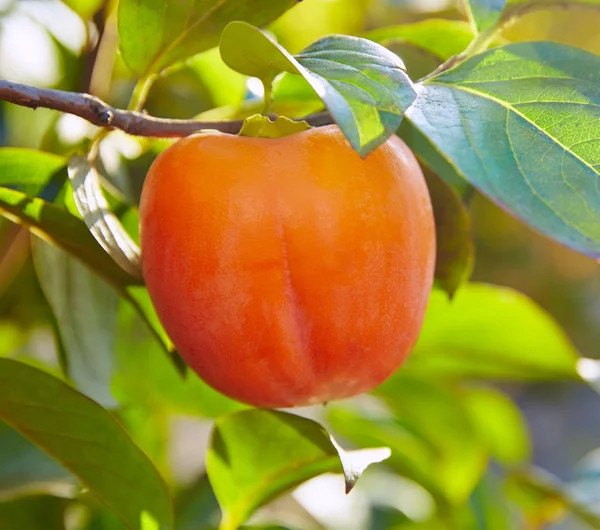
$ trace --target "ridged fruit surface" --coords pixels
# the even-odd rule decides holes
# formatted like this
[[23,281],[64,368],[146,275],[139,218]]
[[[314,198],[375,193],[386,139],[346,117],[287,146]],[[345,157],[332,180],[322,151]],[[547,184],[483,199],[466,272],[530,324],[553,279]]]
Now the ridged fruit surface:
[[184,360],[207,383],[232,398],[260,407],[287,407],[314,404],[355,395],[373,389],[399,367],[417,341],[432,283],[435,258],[435,227],[429,196],[421,169],[411,151],[395,136],[363,160],[353,151],[337,126],[326,126],[276,139],[242,137],[215,132],[195,135],[180,140],[158,156],[146,177],[140,208],[143,275],[160,319]]

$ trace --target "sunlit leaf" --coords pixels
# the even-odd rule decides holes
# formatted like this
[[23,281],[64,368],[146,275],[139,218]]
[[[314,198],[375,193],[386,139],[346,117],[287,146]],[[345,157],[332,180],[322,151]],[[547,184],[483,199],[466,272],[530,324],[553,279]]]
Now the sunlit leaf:
[[473,30],[467,22],[455,20],[439,19],[428,19],[414,23],[380,28],[367,32],[364,37],[379,43],[387,47],[391,43],[397,44],[401,43],[413,45],[429,53],[438,58],[440,63],[464,51],[474,36]]
[[37,445],[75,475],[83,484],[119,516],[131,530],[142,530],[142,514],[147,513],[158,522],[161,530],[172,529],[170,498],[165,484],[152,464],[131,440],[112,416],[97,404],[59,380],[39,370],[9,359],[0,359],[0,417],[10,425]]
[[508,397],[492,387],[470,386],[461,390],[460,397],[463,405],[470,416],[473,425],[479,436],[489,449],[491,456],[501,463],[507,465],[514,465],[523,464],[531,455],[531,442],[525,420],[518,406]]
[[347,493],[368,465],[389,458],[389,449],[368,449],[347,452],[340,448],[322,426],[311,420],[283,412],[253,409],[218,418],[215,425],[207,458],[207,472],[215,494],[223,512],[221,530],[235,530],[258,508],[279,495],[309,479],[326,472],[344,472]]
[[82,18],[86,19],[90,19],[104,4],[106,0],[62,0],[67,5],[74,11],[79,14]]
[[419,96],[407,115],[413,126],[421,131],[458,173],[493,200],[539,231],[581,252],[600,257],[600,195],[597,184],[600,164],[600,57],[573,47],[547,42],[534,42],[508,45],[485,52],[430,80],[420,87]]
[[112,352],[115,338],[117,309],[119,296],[114,289],[75,258],[60,249],[40,240],[35,240],[32,247],[35,266],[40,285],[56,319],[67,360],[67,372],[79,390],[105,407],[116,407],[117,403],[110,390],[113,371]]
[[40,191],[60,169],[66,166],[65,158],[57,155],[31,149],[5,147],[0,149],[0,186],[17,188],[21,191],[34,194]]
[[508,0],[465,0],[468,14],[471,22],[478,32],[483,32],[493,27],[499,21],[507,1]]
[[200,0],[183,1],[175,0],[121,0],[119,4],[118,21],[120,48],[124,61],[138,75],[161,71],[167,67],[218,45],[221,32],[226,25],[233,20],[241,20],[261,27],[273,21],[296,4],[297,0]]
[[[378,44],[361,38],[338,35],[323,38],[310,45],[296,56],[292,56],[260,30],[242,22],[232,22],[223,32],[220,48],[222,57],[228,65],[244,74],[255,76],[268,82],[280,71],[295,73],[303,76],[322,100],[352,146],[361,156],[365,156],[384,142],[396,131],[400,124],[404,113],[417,96],[400,58]],[[258,51],[255,56],[244,53],[246,46]]]
[[424,325],[417,344],[402,371],[409,371],[423,376],[504,378],[520,380],[577,379],[576,365],[578,358],[576,351],[556,322],[538,306],[525,296],[511,289],[482,284],[469,283],[460,288],[451,302],[445,293],[436,290],[432,292]]
[[73,156],[69,161],[68,172],[77,208],[93,236],[107,253],[122,269],[135,278],[141,279],[140,249],[127,233],[115,215],[111,212],[107,201],[103,194],[100,184],[100,179],[97,169],[82,156]]
[[433,450],[432,466],[435,471],[439,487],[443,490],[447,499],[456,504],[460,504],[466,501],[481,477],[487,464],[488,451],[483,441],[479,436],[469,414],[462,405],[459,394],[451,388],[422,378],[413,377],[400,369],[395,375],[374,391],[375,395],[381,397],[401,423],[428,443]]

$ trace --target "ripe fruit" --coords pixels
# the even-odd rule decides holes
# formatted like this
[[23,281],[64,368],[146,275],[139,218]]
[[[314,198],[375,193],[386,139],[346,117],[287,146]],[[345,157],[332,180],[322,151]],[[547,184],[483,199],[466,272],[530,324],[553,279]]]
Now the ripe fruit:
[[261,407],[288,407],[320,403],[365,392],[380,384],[401,364],[417,340],[432,282],[435,257],[434,221],[425,179],[411,151],[395,136],[363,160],[353,151],[337,126],[327,126],[276,139],[241,137],[214,132],[198,134],[180,140],[156,158],[145,181],[140,207],[143,274],[160,319],[185,361],[212,387],[238,400]]

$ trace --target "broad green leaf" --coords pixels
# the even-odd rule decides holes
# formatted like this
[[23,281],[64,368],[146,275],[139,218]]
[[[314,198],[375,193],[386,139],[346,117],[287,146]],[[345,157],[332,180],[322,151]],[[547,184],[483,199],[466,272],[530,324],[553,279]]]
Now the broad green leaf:
[[469,504],[475,516],[475,524],[472,525],[473,530],[517,530],[521,527],[518,526],[513,507],[509,503],[502,491],[502,485],[500,479],[492,470],[488,470],[473,493],[470,500]]
[[217,526],[220,513],[219,506],[207,476],[203,475],[180,494],[175,503],[175,528],[178,530],[196,530],[210,526]]
[[326,409],[328,423],[333,427],[335,434],[351,441],[359,447],[368,446],[384,445],[390,447],[392,453],[386,464],[390,466],[399,474],[412,480],[420,485],[430,493],[439,507],[448,507],[451,503],[445,486],[439,475],[438,470],[440,458],[435,448],[425,439],[411,429],[410,425],[405,425],[402,420],[390,411],[373,413],[370,409],[365,411],[357,407],[351,402],[329,403]]
[[221,32],[231,20],[241,20],[261,27],[273,21],[296,4],[298,0],[196,0],[189,0],[185,2],[178,0],[121,0],[119,4],[118,25],[121,54],[126,64],[137,74],[141,76],[151,73],[157,73],[171,65],[218,45]]
[[402,371],[429,377],[474,377],[525,380],[577,379],[576,363],[578,359],[576,351],[556,322],[538,306],[525,296],[511,289],[482,284],[470,283],[460,288],[451,302],[445,293],[437,290],[432,291],[424,325],[417,344]]
[[142,530],[142,518],[150,517],[158,523],[161,530],[172,529],[172,518],[169,494],[163,481],[150,461],[131,440],[112,416],[97,404],[59,380],[39,370],[9,359],[0,359],[0,417],[10,425],[41,448],[77,477],[85,487],[92,492],[124,521],[131,530]]
[[416,23],[380,28],[366,33],[364,37],[387,47],[390,43],[400,43],[409,44],[428,52],[439,59],[440,63],[464,51],[474,37],[473,30],[467,22],[454,20],[438,19],[428,19]]
[[73,190],[73,195],[78,210],[93,236],[112,259],[126,272],[135,278],[141,279],[140,249],[127,233],[117,218],[111,211],[100,184],[100,177],[97,170],[85,157],[73,156],[69,161],[68,169],[69,177]]
[[141,281],[134,278],[121,269],[106,253],[95,240],[83,222],[63,209],[52,205],[38,198],[32,198],[18,191],[0,187],[0,215],[16,223],[24,226],[37,236],[61,248],[78,258],[104,278],[110,283],[116,286],[131,285]]
[[331,36],[319,40],[303,50],[296,58],[300,65],[306,69],[315,80],[310,83],[323,100],[333,118],[338,124],[353,147],[361,156],[365,156],[380,145],[397,131],[404,113],[415,100],[416,94],[411,81],[400,58],[383,47],[371,41],[355,37]]
[[112,351],[115,339],[117,310],[119,299],[118,293],[78,260],[60,249],[40,240],[34,240],[32,248],[34,261],[41,288],[55,316],[62,345],[65,350],[68,374],[79,390],[105,407],[114,408],[118,405],[110,390],[113,371]]
[[531,443],[526,423],[521,411],[511,399],[499,391],[491,387],[477,386],[471,386],[461,390],[460,398],[463,405],[471,418],[472,423],[481,440],[485,443],[492,457],[502,464],[507,465],[521,465],[531,457]]
[[460,395],[451,388],[441,384],[432,382],[427,378],[415,378],[403,370],[399,370],[396,374],[375,390],[373,394],[382,398],[402,424],[428,443],[434,454],[431,464],[436,473],[438,486],[444,492],[447,499],[454,504],[460,504],[466,501],[479,481],[487,465],[488,449],[480,438],[469,414],[460,401]]
[[311,478],[326,472],[345,472],[347,493],[368,465],[389,458],[389,449],[369,449],[347,452],[340,448],[322,426],[311,420],[283,412],[254,409],[218,418],[215,424],[206,463],[208,476],[223,513],[220,530],[236,530],[258,508],[279,495]]
[[506,4],[508,0],[465,0],[468,16],[474,28],[479,32],[483,32],[495,26],[500,19]]
[[0,503],[0,530],[36,530],[40,529],[49,530],[65,530],[65,509],[67,505],[67,501],[58,497],[44,496],[33,496],[2,503]]
[[[399,127],[404,113],[417,96],[400,58],[378,44],[361,38],[338,35],[322,38],[306,48],[298,55],[292,56],[260,30],[242,22],[232,22],[223,32],[220,49],[223,59],[228,65],[244,74],[255,76],[269,82],[279,71],[301,74],[322,100],[352,146],[361,156],[365,156],[388,139]],[[258,51],[256,55],[249,56],[238,46],[240,42]]]
[[600,164],[600,57],[573,47],[547,42],[514,44],[494,49],[472,58],[420,86],[419,96],[407,115],[413,126],[420,130],[459,174],[493,200],[536,229],[564,244],[592,256],[600,256],[600,195],[597,184]]
[[34,194],[41,190],[60,169],[66,166],[66,161],[64,157],[44,152],[31,149],[6,147],[0,149],[0,186],[5,187],[15,187],[27,192]]
[[443,180],[429,171],[425,171],[426,178],[434,213],[436,230],[436,255],[435,282],[452,297],[460,285],[467,281],[472,271],[474,256],[474,250],[471,238],[469,215],[457,192]]
[[53,492],[57,489],[73,483],[72,475],[33,444],[12,428],[0,420],[0,499],[9,498],[15,495],[27,493]]
[[94,14],[99,11],[104,4],[106,0],[61,0],[74,11],[79,14],[82,18],[87,19],[91,19]]

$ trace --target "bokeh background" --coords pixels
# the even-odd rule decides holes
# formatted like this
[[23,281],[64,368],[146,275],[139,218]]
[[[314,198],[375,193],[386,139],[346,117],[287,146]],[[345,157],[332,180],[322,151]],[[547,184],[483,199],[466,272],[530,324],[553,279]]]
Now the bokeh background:
[[[469,203],[476,254],[473,280],[515,288],[532,298],[558,321],[583,356],[600,359],[600,271],[598,263],[536,234],[477,193]],[[113,6],[109,5],[88,25],[59,0],[0,0],[0,77],[36,85],[74,91],[89,91],[116,106],[125,107],[135,81],[115,53],[117,45]],[[600,476],[600,454],[589,456],[600,444],[600,396],[582,384],[556,382],[523,385],[507,384],[502,388],[517,400],[533,435],[533,462],[566,481],[572,480],[584,456],[589,473],[595,466]],[[357,34],[382,26],[407,23],[433,17],[465,20],[464,10],[453,0],[306,0],[272,27],[273,33],[293,53],[322,35],[333,33]],[[28,233],[3,220],[0,224],[0,343],[12,341],[17,347],[46,362],[56,362],[51,314],[37,281],[31,257]],[[342,496],[338,476],[315,479],[270,509],[289,510],[288,502],[300,503],[310,515],[301,525],[316,525],[315,520],[329,527],[348,530],[375,527],[367,518],[369,499],[393,497],[389,502],[410,510],[426,509],[427,499],[419,488],[379,480],[379,476],[367,474],[351,498]],[[190,61],[187,66],[154,86],[146,110],[157,116],[188,117],[257,96],[258,86],[220,65],[213,50]],[[33,111],[0,102],[0,145],[26,147],[63,152],[93,132],[83,120],[44,109]],[[587,10],[550,10],[530,13],[503,34],[508,40],[551,40],[575,45],[600,54],[600,13]],[[141,180],[153,156],[136,141],[116,134],[103,144],[102,160],[110,176],[132,196],[138,195]],[[182,417],[172,423],[174,467],[184,482],[193,478],[202,465],[203,449],[197,440],[206,440],[210,423]],[[578,528],[576,522],[568,520],[555,528]]]

